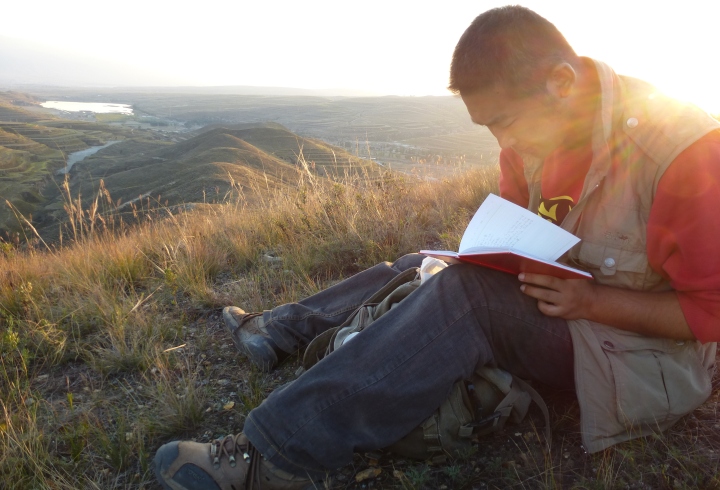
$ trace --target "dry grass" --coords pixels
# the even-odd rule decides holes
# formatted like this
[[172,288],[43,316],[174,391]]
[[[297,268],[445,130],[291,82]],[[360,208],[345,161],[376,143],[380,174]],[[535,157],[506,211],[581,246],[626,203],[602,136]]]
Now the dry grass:
[[[150,465],[155,448],[168,440],[187,436],[202,441],[240,430],[246,413],[259,403],[269,391],[293,378],[295,360],[268,376],[254,371],[239,357],[220,326],[219,310],[229,303],[255,311],[312,294],[336,280],[377,263],[425,247],[455,249],[467,221],[487,193],[495,189],[497,170],[489,167],[434,184],[400,177],[364,178],[355,175],[333,182],[316,180],[306,173],[296,191],[269,195],[251,208],[238,193],[223,204],[199,206],[192,212],[156,210],[151,218],[132,228],[112,219],[109,196],[102,194],[87,207],[68,195],[71,239],[55,247],[39,243],[22,249],[5,243],[0,248],[0,483],[6,488],[155,488]],[[557,444],[552,454],[544,454],[531,425],[486,440],[477,451],[450,465],[435,467],[397,461],[383,462],[385,471],[373,483],[376,488],[626,488],[707,488],[720,486],[716,476],[720,446],[715,397],[667,435],[626,444],[597,455],[583,454],[577,433],[577,411],[571,400],[561,400],[554,418]],[[359,456],[354,465],[341,471],[338,488],[356,488],[352,475],[370,464]]]

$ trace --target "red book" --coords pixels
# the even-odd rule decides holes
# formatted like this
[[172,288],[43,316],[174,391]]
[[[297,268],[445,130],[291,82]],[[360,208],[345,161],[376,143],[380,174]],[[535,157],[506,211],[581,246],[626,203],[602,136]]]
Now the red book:
[[564,279],[592,279],[592,274],[560,263],[556,260],[573,246],[579,242],[579,238],[523,208],[492,194],[491,193],[478,210],[468,226],[460,243],[459,252],[428,250],[421,250],[420,253],[450,262],[466,262],[514,274],[524,272],[549,275]]

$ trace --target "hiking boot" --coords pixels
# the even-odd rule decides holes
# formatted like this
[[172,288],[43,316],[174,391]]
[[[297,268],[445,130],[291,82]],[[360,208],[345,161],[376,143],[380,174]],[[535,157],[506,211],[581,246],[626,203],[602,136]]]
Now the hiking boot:
[[286,358],[289,354],[281,350],[268,333],[264,325],[263,313],[247,313],[243,310],[234,306],[230,306],[223,309],[223,319],[235,345],[240,352],[244,353],[253,364],[265,372],[273,370],[282,360]]
[[262,455],[252,446],[244,433],[229,435],[222,439],[215,440],[210,443],[200,443],[188,441],[173,441],[162,446],[157,452],[154,459],[156,476],[165,490],[189,490],[193,489],[224,490],[250,490],[254,489],[273,490],[290,490],[312,488],[310,479],[295,476],[280,469],[263,459]]

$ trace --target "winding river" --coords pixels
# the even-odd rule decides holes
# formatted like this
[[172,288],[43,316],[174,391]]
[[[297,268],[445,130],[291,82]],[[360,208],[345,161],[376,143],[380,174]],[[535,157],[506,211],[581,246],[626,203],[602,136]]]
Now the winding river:
[[99,146],[93,146],[86,149],[75,152],[68,154],[66,164],[64,168],[57,171],[55,175],[61,175],[69,173],[74,164],[81,161],[87,157],[92,155],[103,149],[108,147],[120,141],[118,140],[114,140],[112,141],[108,141],[105,145]]

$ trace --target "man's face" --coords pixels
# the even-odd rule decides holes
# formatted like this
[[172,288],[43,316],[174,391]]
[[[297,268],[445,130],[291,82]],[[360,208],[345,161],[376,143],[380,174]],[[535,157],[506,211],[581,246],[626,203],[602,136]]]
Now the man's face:
[[487,127],[496,138],[501,148],[513,148],[522,158],[526,156],[543,159],[566,141],[572,132],[572,128],[564,122],[562,100],[548,93],[542,93],[520,98],[511,95],[502,87],[484,90],[470,95],[461,95],[473,122]]

